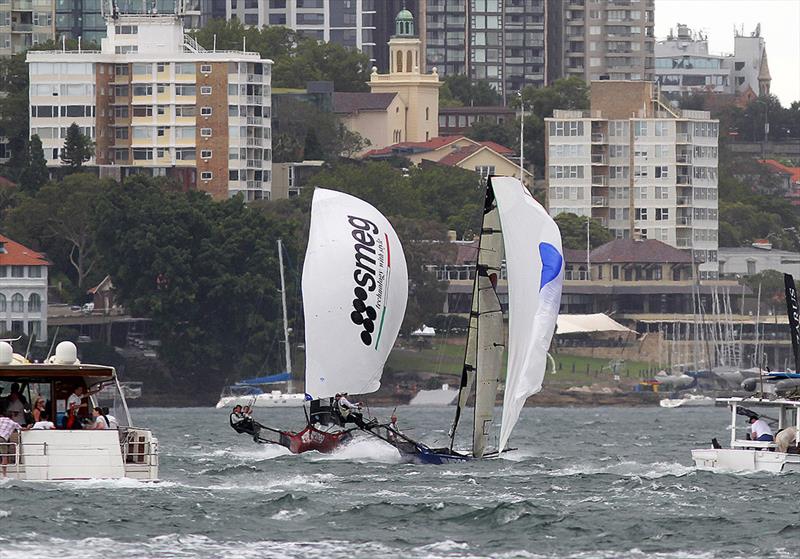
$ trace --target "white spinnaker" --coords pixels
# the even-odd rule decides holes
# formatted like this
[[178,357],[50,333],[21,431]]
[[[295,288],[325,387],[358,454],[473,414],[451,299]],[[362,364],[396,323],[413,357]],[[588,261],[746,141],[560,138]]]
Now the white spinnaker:
[[546,367],[547,354],[554,332],[559,309],[563,279],[563,253],[559,228],[547,212],[531,195],[518,179],[507,177],[492,177],[491,182],[498,207],[503,231],[509,298],[508,359],[501,428],[498,451],[503,451],[527,398],[541,390]]
[[303,270],[302,285],[305,324],[306,392],[313,398],[325,398],[340,392],[363,394],[378,390],[384,365],[398,334],[405,312],[408,293],[408,278],[405,258],[397,234],[386,218],[370,204],[347,194],[317,187],[313,197],[309,238]]

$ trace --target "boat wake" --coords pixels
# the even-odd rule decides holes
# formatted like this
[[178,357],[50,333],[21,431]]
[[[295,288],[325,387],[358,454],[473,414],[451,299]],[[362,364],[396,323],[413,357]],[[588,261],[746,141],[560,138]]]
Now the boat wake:
[[309,459],[313,461],[344,461],[367,462],[374,462],[390,464],[396,464],[401,462],[401,458],[399,452],[393,447],[381,441],[375,439],[359,437],[344,445],[336,449],[333,453],[329,454],[308,453]]
[[584,475],[610,474],[628,478],[635,477],[649,479],[656,479],[669,476],[680,477],[696,472],[696,468],[677,463],[658,462],[654,463],[642,463],[631,461],[623,461],[601,466],[589,464],[581,464],[544,472],[551,476],[564,477]]

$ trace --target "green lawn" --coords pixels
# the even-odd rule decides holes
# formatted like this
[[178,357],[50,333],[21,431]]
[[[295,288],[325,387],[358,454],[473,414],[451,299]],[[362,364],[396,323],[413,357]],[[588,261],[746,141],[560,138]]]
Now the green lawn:
[[[386,366],[397,372],[420,372],[447,375],[457,375],[461,372],[464,355],[464,347],[460,345],[444,344],[432,344],[431,347],[419,350],[395,348],[389,358]],[[610,379],[613,374],[609,360],[561,354],[556,354],[554,358],[556,363],[557,373],[553,376],[548,375],[548,382],[560,384],[583,384]],[[651,374],[657,369],[645,362],[625,361],[619,367],[618,372],[621,377],[637,378]]]

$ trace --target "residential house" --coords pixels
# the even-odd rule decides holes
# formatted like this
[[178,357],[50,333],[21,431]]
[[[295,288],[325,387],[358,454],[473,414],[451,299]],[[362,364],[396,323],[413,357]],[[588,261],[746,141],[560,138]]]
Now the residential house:
[[47,339],[47,292],[49,263],[44,255],[28,248],[0,234],[0,336],[6,333],[35,335],[37,340],[41,341]]

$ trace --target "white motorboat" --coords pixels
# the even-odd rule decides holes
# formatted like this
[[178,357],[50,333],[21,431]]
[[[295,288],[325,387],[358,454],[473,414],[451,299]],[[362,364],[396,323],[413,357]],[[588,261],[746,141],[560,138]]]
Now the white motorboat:
[[459,390],[450,388],[448,384],[443,384],[441,389],[431,390],[419,390],[409,403],[412,406],[448,406],[453,404],[458,396]]
[[231,408],[236,405],[249,406],[252,408],[271,407],[301,407],[306,400],[304,394],[294,393],[285,393],[278,390],[273,390],[269,392],[262,392],[255,394],[232,395],[222,396],[216,405],[216,409],[227,408]]
[[710,406],[715,405],[715,399],[710,397],[698,394],[689,394],[681,398],[668,398],[662,399],[659,403],[661,407],[666,408],[691,407]]
[[[149,430],[133,426],[128,408],[114,368],[107,366],[81,364],[77,357],[77,348],[70,342],[62,342],[56,347],[55,355],[43,363],[31,363],[19,354],[14,354],[11,345],[5,341],[0,341],[0,387],[18,389],[19,396],[34,404],[37,400],[44,400],[44,411],[59,428],[53,429],[24,429],[17,434],[10,435],[8,442],[0,445],[0,455],[5,463],[1,471],[8,478],[22,480],[130,479],[155,481],[158,476],[158,441]],[[91,409],[98,405],[94,394],[109,387],[116,395],[113,406],[109,411],[119,425],[117,429],[69,429],[61,427],[67,407],[67,400],[79,386],[84,390],[83,405],[79,410],[77,427],[82,421],[91,421]]]
[[[730,412],[730,437],[729,448],[721,448],[719,444],[709,448],[692,450],[692,457],[698,469],[713,471],[730,471],[747,472],[751,471],[784,472],[800,472],[800,455],[798,449],[800,438],[800,400],[771,400],[760,398],[731,398],[716,399],[728,404]],[[761,417],[777,422],[773,429],[781,440],[779,432],[784,429],[794,428],[793,436],[781,446],[780,442],[745,440],[742,430],[749,432],[750,428],[747,424],[737,424],[737,416],[748,417],[753,414],[749,407],[768,411],[762,412]],[[770,416],[778,415],[774,419]],[[787,430],[788,435],[793,433]]]

